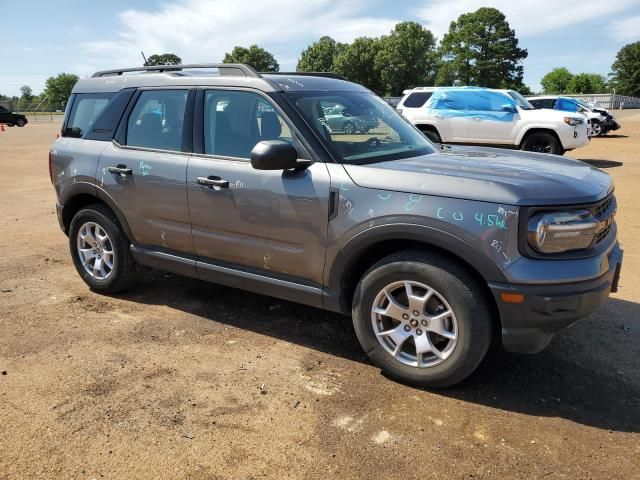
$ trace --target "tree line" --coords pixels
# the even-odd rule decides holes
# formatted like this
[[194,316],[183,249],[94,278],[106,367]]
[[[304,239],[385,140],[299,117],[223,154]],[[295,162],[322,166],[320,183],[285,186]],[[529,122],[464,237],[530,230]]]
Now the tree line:
[[[519,47],[519,41],[503,13],[494,8],[483,7],[473,12],[463,14],[451,23],[448,31],[439,42],[432,32],[416,22],[408,21],[398,23],[389,34],[378,37],[360,37],[349,43],[341,43],[325,35],[302,51],[296,67],[297,72],[331,72],[367,87],[378,94],[386,96],[400,96],[405,89],[421,86],[471,85],[494,88],[512,88],[524,94],[533,93],[523,82],[524,67],[521,62],[529,56],[527,50]],[[640,41],[625,46],[618,52],[608,79],[601,75],[592,73],[573,74],[565,67],[555,68],[541,79],[542,93],[557,94],[587,94],[614,91],[621,95],[640,96]],[[64,104],[78,78],[74,74],[63,73],[47,79],[44,93],[35,96],[28,85],[21,87],[21,97],[7,97],[0,94],[0,100],[10,101],[16,109],[39,102],[45,97],[53,104]],[[279,71],[280,67],[273,54],[255,44],[248,47],[237,46],[223,56],[223,63],[245,63],[262,72]],[[150,55],[144,65],[176,65],[182,63],[182,58],[172,53]]]

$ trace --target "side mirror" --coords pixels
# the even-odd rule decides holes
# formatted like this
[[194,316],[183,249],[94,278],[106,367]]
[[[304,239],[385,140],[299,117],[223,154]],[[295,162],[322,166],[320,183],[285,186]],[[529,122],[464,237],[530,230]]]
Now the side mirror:
[[510,104],[505,104],[501,106],[501,110],[505,112],[514,113],[516,113],[517,112],[516,107]]
[[269,140],[258,142],[254,147],[251,152],[250,156],[252,167],[259,170],[282,170],[306,168],[311,163],[307,161],[298,161],[297,156],[297,152],[292,144],[283,140]]

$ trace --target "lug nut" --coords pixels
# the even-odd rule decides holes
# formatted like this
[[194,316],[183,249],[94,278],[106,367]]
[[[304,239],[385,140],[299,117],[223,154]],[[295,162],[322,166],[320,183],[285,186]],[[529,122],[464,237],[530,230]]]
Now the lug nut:
[[409,318],[409,315],[405,313],[405,314],[402,315],[402,318],[406,320]]
[[413,312],[414,317],[415,316],[419,316],[419,312],[415,310]]
[[418,328],[416,331],[417,336],[418,335],[421,335],[422,334],[422,330]]
[[427,320],[423,319],[421,322],[422,325],[426,327],[428,324]]
[[405,325],[404,328],[404,330],[408,332],[409,330],[410,332],[411,328],[409,325]]

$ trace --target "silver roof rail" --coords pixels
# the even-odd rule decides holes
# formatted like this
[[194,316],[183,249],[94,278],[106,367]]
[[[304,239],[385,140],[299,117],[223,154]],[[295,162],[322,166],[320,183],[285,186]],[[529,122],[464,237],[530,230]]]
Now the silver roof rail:
[[260,78],[261,76],[258,72],[246,64],[220,63],[218,64],[193,64],[146,66],[142,67],[118,69],[99,71],[93,74],[92,77],[116,76],[131,72],[137,72],[160,73],[178,71],[192,69],[218,69],[221,76],[239,76]]
[[347,80],[342,76],[332,72],[283,72],[277,71],[279,72],[260,72],[261,75],[279,75],[286,76],[290,75],[291,76],[310,76],[317,77],[330,78],[342,80]]

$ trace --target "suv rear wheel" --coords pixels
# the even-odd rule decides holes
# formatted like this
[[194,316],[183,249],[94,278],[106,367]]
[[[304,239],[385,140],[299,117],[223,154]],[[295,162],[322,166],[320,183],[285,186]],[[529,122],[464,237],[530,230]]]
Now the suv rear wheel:
[[103,205],[95,204],[78,211],[71,222],[69,234],[69,241],[72,258],[75,266],[82,279],[94,290],[105,293],[114,293],[125,289],[131,285],[136,278],[135,263],[130,253],[129,242],[114,214]]
[[491,318],[476,281],[454,261],[417,251],[391,255],[378,262],[364,275],[357,288],[352,309],[354,326],[359,341],[371,360],[387,374],[401,381],[416,385],[437,388],[450,386],[461,381],[473,372],[485,356],[491,341]]
[[523,150],[542,153],[561,155],[564,153],[562,146],[558,140],[553,134],[544,132],[535,132],[528,135],[522,143],[520,148]]
[[441,144],[442,140],[438,132],[438,131],[433,128],[429,128],[421,126],[418,126],[419,130],[430,140],[434,143]]
[[19,127],[24,127],[26,124],[27,123],[25,119],[19,119],[14,123]]

